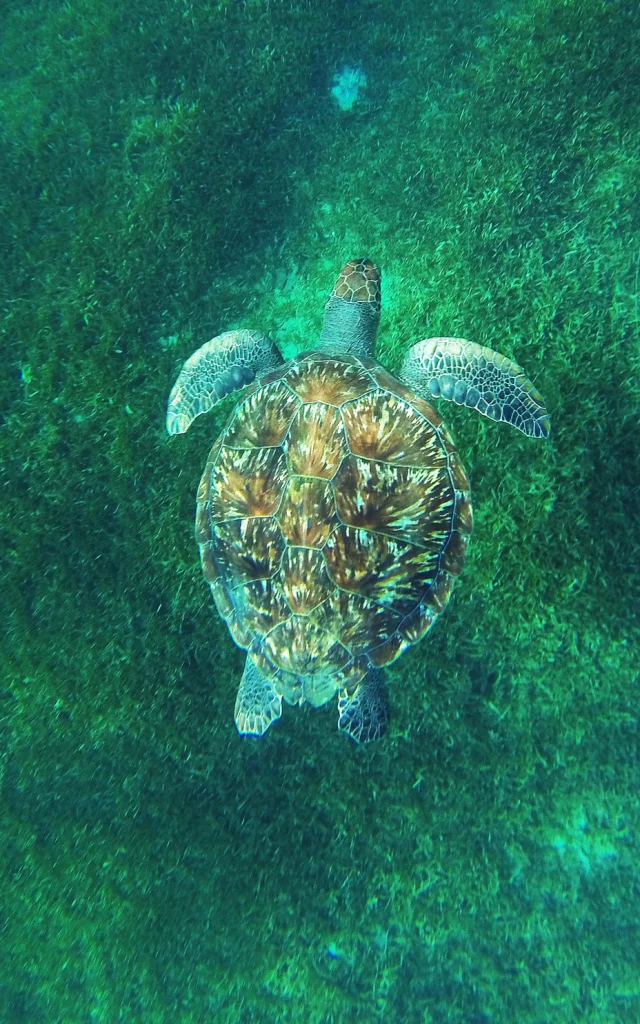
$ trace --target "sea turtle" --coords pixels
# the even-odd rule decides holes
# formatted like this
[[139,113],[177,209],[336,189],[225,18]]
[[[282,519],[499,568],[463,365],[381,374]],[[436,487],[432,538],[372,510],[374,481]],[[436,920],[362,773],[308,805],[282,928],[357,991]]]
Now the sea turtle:
[[434,337],[410,347],[396,378],[372,357],[382,298],[380,270],[367,258],[345,264],[325,307],[318,347],[285,362],[274,344],[261,333],[242,329],[223,333],[198,349],[185,363],[170,394],[166,421],[169,434],[185,433],[196,416],[209,411],[223,396],[247,387],[208,457],[197,495],[196,535],[206,581],[235,642],[248,652],[235,706],[235,720],[240,734],[262,735],[281,714],[282,702],[322,706],[338,691],[339,728],[359,743],[383,734],[390,716],[383,669],[425,636],[446,604],[464,562],[472,524],[469,481],[449,431],[430,403],[434,398],[449,399],[536,437],[547,437],[550,423],[541,396],[518,365],[490,349],[461,339]]

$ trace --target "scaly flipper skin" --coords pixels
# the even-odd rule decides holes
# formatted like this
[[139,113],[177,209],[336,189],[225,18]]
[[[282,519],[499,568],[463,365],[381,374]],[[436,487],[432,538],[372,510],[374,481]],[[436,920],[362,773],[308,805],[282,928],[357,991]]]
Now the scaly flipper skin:
[[272,723],[281,717],[282,699],[277,693],[272,682],[261,674],[249,655],[246,662],[235,705],[235,722],[240,734],[259,736],[263,735]]
[[184,364],[170,394],[165,425],[169,434],[178,434],[186,432],[196,417],[211,410],[215,404],[227,395],[248,385],[260,374],[281,364],[282,357],[272,342],[262,333],[247,330],[229,331],[216,337],[198,349]]
[[330,355],[350,353],[360,356],[372,357],[381,308],[381,271],[368,259],[357,259],[346,263],[325,306],[323,324],[318,343],[318,350]]
[[356,743],[365,742],[380,738],[386,731],[390,717],[388,697],[383,670],[371,668],[358,685],[351,697],[344,694],[339,697],[339,715],[338,728],[349,735]]
[[493,420],[507,422],[529,436],[547,438],[550,430],[550,420],[541,395],[529,380],[520,366],[499,353],[463,339],[451,338],[434,338],[421,341],[410,348],[404,359],[399,379],[428,400],[442,398],[474,409]]

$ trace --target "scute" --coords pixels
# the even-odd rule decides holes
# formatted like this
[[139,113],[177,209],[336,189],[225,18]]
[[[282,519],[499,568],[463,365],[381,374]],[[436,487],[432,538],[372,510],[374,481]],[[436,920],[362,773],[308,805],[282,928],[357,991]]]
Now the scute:
[[270,518],[245,518],[212,524],[211,539],[211,555],[219,569],[219,575],[226,581],[227,587],[259,579],[268,579],[275,575],[278,570],[285,545],[281,532],[276,522]]
[[337,511],[344,524],[363,530],[390,535],[430,549],[440,549],[450,532],[455,501],[447,466],[408,467],[351,456],[343,461],[335,481]]
[[443,608],[463,563],[472,522],[468,480],[451,438],[434,409],[371,360],[309,353],[264,376],[249,388],[209,456],[199,489],[196,532],[204,569],[218,607],[238,644],[245,646],[264,677],[272,679],[283,700],[325,703],[339,686],[350,693],[369,668],[389,664],[426,633]]
[[378,389],[344,405],[342,411],[349,447],[353,454],[364,458],[401,465],[417,467],[447,468],[447,455],[431,423],[409,403]]
[[334,588],[329,598],[318,612],[316,619],[328,629],[333,629],[341,643],[348,649],[368,651],[393,635],[401,620],[401,616],[394,608],[385,606],[358,594],[353,594]]
[[372,377],[361,365],[355,365],[335,357],[320,357],[316,355],[294,363],[284,379],[293,392],[304,402],[323,402],[330,405],[339,406],[351,399],[356,398],[375,387]]
[[283,383],[277,383],[259,388],[240,404],[227,429],[224,441],[225,445],[232,448],[246,449],[277,446],[281,444],[301,403]]
[[333,589],[329,580],[324,559],[320,550],[303,547],[289,547],[285,550],[281,563],[282,585],[286,599],[293,614],[308,614],[326,601]]
[[294,476],[288,482],[285,495],[277,517],[285,539],[291,545],[314,548],[323,548],[331,533],[338,525],[333,488],[323,480]]
[[210,506],[212,520],[216,522],[237,518],[274,515],[279,506],[287,472],[285,455],[281,447],[255,448],[241,451],[223,446],[217,462],[213,467]]
[[317,477],[328,480],[334,476],[342,461],[349,451],[346,440],[343,420],[339,409],[318,401],[302,405],[292,420],[286,447],[289,473],[310,477]]
[[469,535],[458,530],[453,530],[444,548],[441,560],[441,567],[453,576],[458,576],[462,569],[466,557]]
[[298,675],[328,675],[345,668],[352,659],[349,651],[339,643],[331,631],[324,628],[309,617],[292,614],[288,620],[269,632],[264,641],[264,649],[276,667]]
[[352,593],[360,594],[405,613],[414,607],[437,574],[438,554],[381,534],[342,526],[330,536],[324,550],[330,576],[339,588]]
[[280,583],[272,579],[260,579],[244,585],[241,592],[235,595],[238,609],[242,611],[242,618],[245,626],[251,635],[260,634],[271,629],[274,625],[287,620],[290,613],[290,609]]

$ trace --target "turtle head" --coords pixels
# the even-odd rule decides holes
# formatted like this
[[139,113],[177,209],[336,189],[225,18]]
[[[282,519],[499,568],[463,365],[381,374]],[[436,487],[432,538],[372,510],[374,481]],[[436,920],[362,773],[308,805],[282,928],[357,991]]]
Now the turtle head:
[[381,274],[379,268],[368,258],[349,260],[343,267],[325,307],[323,323],[318,346],[321,351],[331,355],[349,352],[359,355],[372,356],[381,307]]
[[379,314],[381,303],[381,273],[379,268],[368,258],[349,260],[343,267],[332,292],[332,297],[337,297],[347,302],[371,303]]

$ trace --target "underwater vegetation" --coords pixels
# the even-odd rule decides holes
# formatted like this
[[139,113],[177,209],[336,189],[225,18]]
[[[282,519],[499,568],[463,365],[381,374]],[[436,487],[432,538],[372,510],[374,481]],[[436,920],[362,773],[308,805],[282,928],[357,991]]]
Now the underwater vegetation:
[[[515,4],[276,0],[31,2],[0,12],[0,229],[2,668],[0,1020],[13,1022],[308,1022],[636,1023],[640,1016],[638,902],[639,398],[640,77],[636,53],[640,8],[627,0],[522,0]],[[453,334],[496,348],[526,366],[552,413],[552,438],[542,446],[448,405],[442,408],[471,478],[476,522],[465,571],[435,632],[391,669],[392,722],[385,738],[367,750],[346,744],[335,728],[335,708],[295,710],[260,741],[241,740],[233,724],[233,699],[243,660],[211,606],[193,539],[195,491],[208,449],[232,409],[232,399],[193,425],[187,445],[164,435],[165,396],[183,359],[208,337],[240,326],[277,334],[289,356],[313,344],[336,272],[346,259],[365,254],[383,267],[383,309],[377,352],[392,371],[417,338]],[[346,116],[330,93],[344,68],[360,69],[368,85]]]

